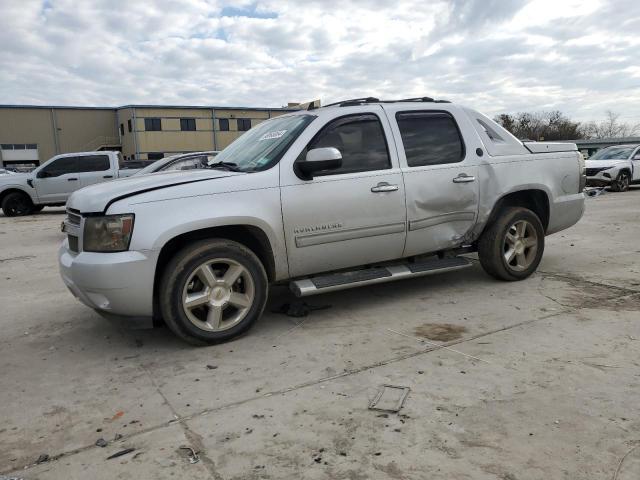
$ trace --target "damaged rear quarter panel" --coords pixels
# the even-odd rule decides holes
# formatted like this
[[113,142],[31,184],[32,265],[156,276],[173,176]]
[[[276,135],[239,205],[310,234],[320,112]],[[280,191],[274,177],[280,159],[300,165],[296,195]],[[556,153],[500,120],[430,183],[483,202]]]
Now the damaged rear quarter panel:
[[549,224],[547,232],[552,233],[576,223],[582,215],[583,194],[578,192],[580,164],[577,151],[564,153],[547,153],[494,157],[488,157],[479,165],[480,199],[478,214],[478,221],[473,233],[474,239],[478,238],[485,226],[494,207],[501,198],[511,193],[526,190],[539,190],[545,193],[549,201]]

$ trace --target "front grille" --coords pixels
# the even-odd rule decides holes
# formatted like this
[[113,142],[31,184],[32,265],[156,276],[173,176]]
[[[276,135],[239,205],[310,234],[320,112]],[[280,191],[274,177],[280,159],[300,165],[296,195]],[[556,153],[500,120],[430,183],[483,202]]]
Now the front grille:
[[589,177],[597,175],[600,172],[607,169],[607,167],[600,167],[598,168],[587,168],[586,171],[586,175]]
[[68,235],[68,239],[69,247],[70,250],[77,253],[79,251],[78,244],[78,237],[70,235]]
[[81,215],[79,211],[72,209],[67,209],[67,219],[70,224],[80,226],[81,222]]

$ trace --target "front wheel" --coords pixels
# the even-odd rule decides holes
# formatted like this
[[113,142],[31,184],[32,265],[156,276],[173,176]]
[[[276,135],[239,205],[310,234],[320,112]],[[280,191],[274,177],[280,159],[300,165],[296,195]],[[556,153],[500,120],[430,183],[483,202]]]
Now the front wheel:
[[611,184],[611,190],[617,192],[624,192],[629,190],[630,184],[631,179],[629,174],[627,171],[623,171],[618,174],[615,180]]
[[2,200],[2,209],[6,217],[24,216],[33,213],[33,204],[30,198],[27,194],[18,192],[11,192]]
[[520,207],[510,207],[503,210],[497,220],[485,230],[480,238],[478,245],[478,251],[480,262],[484,270],[492,276],[501,280],[512,281],[525,279],[535,271],[541,260],[544,249],[544,229],[540,220],[536,214],[528,209]]
[[197,346],[217,343],[229,340],[247,331],[262,314],[267,300],[268,281],[263,265],[254,253],[243,245],[229,240],[219,239],[199,241],[188,246],[176,254],[166,267],[159,291],[159,302],[162,315],[169,328],[182,339]]

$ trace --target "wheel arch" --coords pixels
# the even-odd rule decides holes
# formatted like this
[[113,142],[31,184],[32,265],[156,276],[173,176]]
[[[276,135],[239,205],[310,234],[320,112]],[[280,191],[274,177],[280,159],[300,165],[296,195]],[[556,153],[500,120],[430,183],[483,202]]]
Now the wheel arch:
[[483,231],[493,224],[502,210],[507,207],[523,207],[532,211],[539,217],[544,229],[545,234],[548,228],[550,219],[550,202],[548,193],[544,190],[540,188],[529,188],[520,190],[509,192],[498,199],[494,205],[489,216]]
[[27,191],[20,187],[14,186],[12,186],[5,189],[0,192],[0,206],[6,197],[6,196],[12,193],[20,193],[25,195],[29,198],[31,202],[35,204],[33,197]]
[[170,259],[181,249],[193,242],[206,239],[228,239],[239,243],[247,247],[257,256],[264,266],[269,282],[275,281],[277,277],[276,264],[273,246],[266,232],[256,225],[237,224],[235,225],[213,226],[189,231],[177,235],[166,241],[160,250],[155,268],[153,294],[154,314],[159,311],[158,306],[158,291],[161,278]]

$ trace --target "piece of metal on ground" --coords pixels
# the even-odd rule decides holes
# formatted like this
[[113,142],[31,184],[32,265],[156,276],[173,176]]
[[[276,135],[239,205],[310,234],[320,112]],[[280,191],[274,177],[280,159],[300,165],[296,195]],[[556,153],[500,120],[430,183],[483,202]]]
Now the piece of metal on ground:
[[198,463],[200,459],[198,453],[192,448],[188,446],[180,446],[179,449],[182,450],[188,450],[188,458],[190,463],[193,464]]
[[444,345],[434,342],[429,341],[422,338],[417,337],[399,332],[392,329],[386,329],[389,331],[398,335],[405,336],[403,337],[411,338],[430,345],[457,353],[469,358],[482,362],[489,364],[491,364],[491,362],[482,359],[465,353]]
[[374,399],[370,402],[368,407],[370,410],[374,410],[387,412],[396,413],[401,409],[405,401],[410,390],[409,387],[390,385],[386,384],[381,386]]
[[126,448],[126,449],[119,451],[108,457],[107,456],[107,460],[117,458],[132,452],[135,451],[135,448]]

